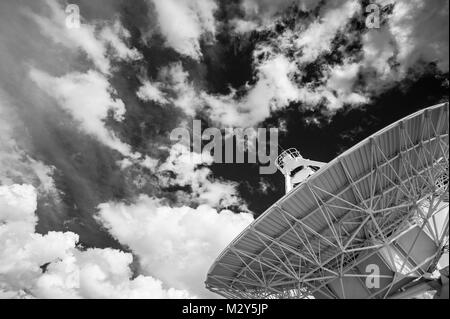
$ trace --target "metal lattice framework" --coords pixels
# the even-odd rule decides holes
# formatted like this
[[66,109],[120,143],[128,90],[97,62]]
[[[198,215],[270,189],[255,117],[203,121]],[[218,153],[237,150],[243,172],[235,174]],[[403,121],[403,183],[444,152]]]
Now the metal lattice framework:
[[[448,103],[428,108],[411,115],[389,126],[366,139],[333,160],[306,181],[292,190],[265,212],[248,227],[225,249],[212,266],[207,275],[206,286],[209,290],[228,298],[386,298],[394,295],[435,269],[448,241],[448,172],[449,136]],[[367,280],[366,266],[372,263],[378,264],[383,269],[377,276],[382,282],[380,287],[357,286]]]

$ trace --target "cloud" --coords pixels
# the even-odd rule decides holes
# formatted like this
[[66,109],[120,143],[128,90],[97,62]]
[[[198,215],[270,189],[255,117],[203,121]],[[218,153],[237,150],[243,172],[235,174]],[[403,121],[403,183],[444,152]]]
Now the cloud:
[[188,207],[174,207],[164,206],[161,201],[142,195],[134,204],[128,205],[121,203],[106,203],[99,206],[98,216],[114,237],[127,246],[139,257],[139,262],[145,273],[160,279],[169,286],[188,291],[191,294],[201,297],[214,297],[204,287],[203,283],[209,267],[218,255],[234,237],[253,220],[250,214],[235,214],[230,211],[218,211],[206,205],[201,205],[195,209]]
[[[202,91],[197,93],[192,86],[184,85],[184,94],[178,94],[188,101],[183,107],[187,114],[191,115],[199,108],[206,109],[211,119],[224,126],[235,126],[246,127],[256,125],[270,116],[271,111],[277,110],[287,106],[292,102],[302,101],[314,106],[324,101],[330,110],[340,109],[344,104],[357,105],[367,103],[368,99],[362,94],[352,91],[353,85],[356,81],[359,68],[357,64],[346,63],[340,66],[330,67],[323,67],[322,84],[311,86],[307,83],[297,83],[295,78],[303,75],[302,65],[316,61],[323,54],[331,50],[331,44],[337,33],[343,30],[347,25],[352,17],[362,9],[356,0],[337,4],[328,4],[321,9],[321,17],[311,23],[297,32],[286,31],[270,41],[258,44],[253,54],[253,61],[255,73],[255,84],[245,86],[245,94],[237,94],[237,90],[231,89],[230,93],[225,95],[212,94]],[[259,11],[259,4],[247,0],[244,4],[246,11]],[[279,51],[286,52],[290,50],[301,51],[294,57],[289,57]],[[312,4],[306,3],[301,4],[307,9],[312,8]],[[187,84],[185,79],[178,82]],[[187,75],[179,71],[186,79]]]
[[[125,104],[111,84],[116,59],[133,59],[134,50],[122,45],[126,44],[127,34],[116,25],[99,21],[83,22],[80,30],[70,35],[63,24],[60,2],[48,1],[49,15],[44,11],[28,11],[27,15],[19,15],[26,26],[15,36],[14,26],[8,29],[8,45],[0,53],[12,67],[3,66],[4,83],[14,100],[13,113],[27,124],[12,118],[9,113],[1,113],[0,121],[13,122],[26,131],[26,143],[16,143],[16,136],[0,137],[1,150],[9,153],[0,155],[0,274],[0,296],[14,298],[38,297],[43,298],[102,298],[131,297],[158,298],[193,297],[190,292],[173,288],[157,277],[132,272],[133,255],[116,249],[85,248],[79,244],[79,235],[83,239],[83,243],[95,247],[95,243],[111,244],[111,240],[105,242],[95,223],[91,224],[90,206],[113,197],[129,196],[132,190],[122,190],[122,172],[112,172],[115,168],[108,152],[89,139],[84,143],[86,134],[125,155],[124,165],[137,159],[130,146],[120,140],[107,125],[107,121],[121,125],[126,112]],[[203,162],[193,169],[195,191],[190,194],[195,205],[202,203],[227,206],[234,204],[235,185],[212,178],[211,170],[201,166],[208,165]],[[39,201],[39,229],[42,233],[37,233],[36,196],[40,200],[37,188],[41,185],[52,185],[53,168],[58,174],[58,186],[63,186],[69,208],[47,207],[55,203]],[[172,96],[179,106],[187,105],[192,85],[181,67],[175,68],[171,74],[175,84],[173,88],[163,87],[167,98]],[[217,245],[217,238],[211,238],[215,250],[206,256],[199,269],[205,270],[218,252],[242,227],[238,227]],[[61,108],[75,121],[83,134],[74,136],[61,134],[74,133],[71,126],[66,128],[60,123],[67,123]],[[43,232],[55,226],[81,228],[80,232]],[[142,157],[139,163],[155,169],[159,162],[149,157]],[[226,219],[224,233],[233,220],[233,213],[221,213],[218,220]],[[17,179],[14,174],[19,174],[22,167],[23,162],[27,179]],[[197,273],[200,287],[206,273]],[[208,208],[213,219],[219,214],[212,208]],[[25,185],[13,185],[18,182],[33,184],[36,188]],[[68,212],[76,214],[76,218],[68,219]],[[12,5],[6,2],[5,16]],[[7,130],[0,122],[0,132]],[[209,245],[196,240],[195,245]],[[54,101],[60,107],[51,109]],[[58,167],[45,166],[46,161]],[[174,175],[174,186],[180,176]],[[10,21],[2,19],[4,26]],[[15,10],[23,5],[16,4]],[[30,147],[22,149],[23,144]],[[32,167],[33,174],[27,170]],[[206,219],[202,224],[208,226]],[[90,152],[87,157],[83,152]]]
[[[131,146],[121,141],[119,137],[110,129],[106,126],[106,122],[112,120],[118,123],[124,120],[126,109],[123,101],[117,97],[118,93],[112,86],[110,82],[113,61],[133,61],[142,59],[142,54],[134,48],[129,48],[126,42],[132,36],[123,26],[117,17],[113,21],[95,20],[88,22],[82,21],[80,28],[67,28],[65,24],[66,15],[61,4],[55,0],[45,0],[46,6],[51,11],[48,16],[35,13],[29,9],[22,10],[38,24],[43,34],[72,52],[78,50],[86,55],[93,63],[88,70],[83,72],[73,71],[60,76],[54,76],[34,66],[29,69],[29,75],[32,81],[42,90],[57,101],[58,105],[72,116],[80,125],[82,131],[92,136],[105,145],[117,151],[134,163],[148,168],[152,170],[156,167],[157,160],[132,151]],[[75,62],[80,69],[86,69],[86,65]]]
[[245,86],[245,94],[237,95],[237,90],[231,89],[230,93],[225,95],[211,94],[201,90],[197,90],[188,80],[188,73],[183,70],[181,64],[175,64],[164,70],[165,78],[170,79],[172,84],[167,86],[175,93],[175,97],[171,100],[174,105],[183,109],[186,114],[192,116],[200,109],[207,112],[211,120],[223,126],[244,127],[249,127],[253,126],[269,117],[271,112],[288,106],[292,102],[304,102],[313,107],[324,101],[330,110],[337,110],[347,104],[355,106],[368,103],[369,99],[364,92],[355,92],[354,87],[362,65],[360,63],[348,61],[334,66],[323,66],[321,83],[313,86],[308,83],[297,83],[295,77],[304,73],[295,60],[275,51],[270,45],[262,44],[254,51],[255,77],[255,84]]
[[[123,40],[130,37],[128,31],[124,29],[119,20],[116,20],[112,25],[100,25],[81,23],[79,28],[67,28],[65,23],[66,19],[66,14],[62,6],[55,0],[44,0],[50,11],[50,16],[39,15],[29,10],[23,10],[27,15],[35,21],[42,31],[44,35],[48,37],[58,44],[71,50],[80,50],[85,53],[99,71],[105,74],[109,74],[111,70],[111,58],[116,57],[123,60],[134,60],[139,59],[143,56],[135,49],[130,49]],[[113,54],[110,54],[108,48],[113,48]]]
[[362,46],[364,58],[363,62],[361,64],[367,68],[373,68],[382,80],[388,80],[392,78],[394,70],[392,70],[389,60],[395,57],[396,52],[395,43],[391,34],[388,29],[384,27],[378,30],[371,30],[364,34],[362,40]]
[[[448,42],[449,34],[449,5],[448,1],[424,1],[420,0],[404,1],[381,0],[376,2],[382,7],[393,5],[392,13],[385,18],[386,22],[378,29],[370,29],[363,36],[363,44],[364,60],[362,64],[367,67],[371,67],[377,71],[377,75],[382,77],[382,80],[387,81],[401,80],[405,77],[408,70],[421,60],[427,62],[435,62],[442,72],[448,72],[449,60]],[[395,62],[396,66],[392,68],[392,62]]]
[[[255,125],[270,116],[270,112],[287,106],[292,102],[301,101],[311,106],[315,106],[324,101],[330,110],[337,110],[346,104],[357,105],[368,103],[369,99],[362,93],[354,92],[354,88],[360,68],[360,64],[346,61],[341,65],[323,67],[321,84],[312,86],[307,83],[295,83],[294,76],[303,73],[294,61],[281,54],[269,53],[268,57],[256,66],[257,81],[242,98],[238,99],[234,93],[220,96],[203,93],[202,97],[209,108],[211,119],[225,125],[245,127]],[[263,48],[269,52],[271,48]]]
[[188,294],[184,291],[177,290],[172,288],[168,289],[163,288],[162,282],[151,277],[140,275],[133,279],[130,279],[132,275],[130,265],[133,259],[131,254],[109,248],[102,249],[94,248],[84,251],[76,250],[70,255],[62,260],[52,263],[47,267],[46,271],[36,282],[35,296],[39,298],[93,298],[97,299],[101,298],[126,299],[156,299],[189,298]]
[[[113,21],[95,20],[88,22],[82,21],[80,28],[67,28],[65,24],[66,15],[60,2],[53,0],[45,0],[46,6],[51,11],[48,16],[35,13],[29,9],[22,9],[25,14],[38,24],[43,34],[72,52],[78,50],[86,55],[93,63],[94,68],[83,72],[73,71],[60,76],[54,76],[36,67],[29,68],[29,75],[32,81],[41,89],[56,100],[59,106],[70,114],[80,125],[82,131],[94,137],[105,145],[127,157],[135,163],[153,170],[156,166],[157,160],[132,151],[130,146],[120,140],[113,131],[106,127],[106,121],[111,119],[118,123],[124,119],[126,109],[122,100],[116,97],[118,93],[112,86],[109,80],[113,69],[111,65],[114,60],[131,61],[142,59],[142,55],[136,48],[129,48],[126,42],[131,36],[129,31],[125,29],[117,17]],[[86,65],[79,65],[81,69],[86,69]]]
[[410,1],[400,0],[394,2],[394,6],[392,14],[389,19],[388,26],[397,44],[398,52],[397,60],[401,64],[403,71],[410,67],[420,59],[427,61],[435,61],[440,69],[445,72],[448,72],[449,62],[449,48],[448,44],[449,34],[449,1],[432,1],[414,0]]
[[232,25],[235,32],[240,33],[245,33],[250,32],[259,28],[259,24],[253,21],[250,21],[236,18],[231,21],[231,25]]
[[167,45],[171,47],[180,54],[190,57],[198,61],[202,56],[200,45],[200,39],[204,34],[214,36],[216,25],[214,14],[217,6],[214,0],[193,0],[189,1],[179,0],[151,0],[157,13],[157,17],[162,34],[165,36]]
[[85,132],[95,137],[101,142],[124,155],[131,156],[130,146],[120,141],[113,132],[107,129],[104,122],[107,118],[109,113],[111,112],[115,121],[120,122],[123,118],[125,111],[124,103],[119,99],[113,98],[114,91],[111,87],[107,79],[101,73],[91,70],[86,73],[73,72],[59,77],[54,77],[43,71],[31,67],[29,75],[36,84],[49,95],[56,99],[60,107],[69,112],[80,125]]
[[110,45],[114,52],[112,56],[120,59],[126,61],[133,61],[138,60],[143,58],[142,54],[135,48],[129,48],[123,40],[128,40],[131,36],[128,30],[124,28],[119,20],[115,20],[113,24],[104,26],[100,31],[98,38],[103,41],[104,44]]
[[235,19],[233,23],[235,27],[235,31],[239,33],[252,31],[257,29],[260,27],[264,27],[271,24],[291,6],[295,4],[303,11],[310,11],[317,7],[320,3],[320,1],[314,0],[301,0],[297,1],[289,0],[280,0],[276,1],[268,0],[244,0],[240,3],[245,15],[243,19]]
[[[354,92],[353,87],[357,80],[361,66],[356,62],[347,62],[334,66],[323,66],[321,83],[313,85],[309,83],[300,83],[295,80],[303,75],[302,65],[315,62],[321,55],[330,51],[332,42],[338,33],[344,30],[352,17],[361,12],[361,7],[357,1],[347,1],[337,3],[328,3],[320,9],[320,17],[295,32],[287,30],[271,41],[259,43],[253,53],[253,60],[255,75],[255,84],[243,87],[245,94],[232,88],[229,94],[211,94],[196,87],[189,79],[189,74],[185,71],[180,63],[175,63],[163,68],[160,74],[161,81],[164,85],[166,90],[172,92],[169,101],[184,111],[187,116],[194,116],[198,110],[205,111],[214,122],[222,126],[237,126],[244,127],[253,126],[269,117],[271,112],[287,106],[292,102],[304,102],[312,107],[324,102],[330,110],[336,110],[346,105],[360,105],[368,102],[367,92]],[[271,6],[267,3],[256,3],[252,1],[245,1],[243,5],[247,14],[259,12],[260,8]],[[147,84],[150,98],[158,99],[160,96],[153,86]],[[317,5],[307,1],[299,4],[302,9],[309,10]],[[292,50],[302,52],[293,57],[289,57],[280,52],[281,48],[285,52]],[[144,85],[139,93],[142,98],[144,94]],[[279,8],[284,7],[282,3]]]
[[183,69],[182,63],[173,63],[160,69],[159,75],[161,81],[165,83],[168,90],[172,92],[173,96],[171,99],[172,103],[177,107],[183,110],[186,115],[190,116],[194,116],[197,110],[203,105],[193,84],[189,79],[189,73]]
[[43,194],[54,195],[58,195],[59,191],[57,190],[53,176],[55,168],[47,165],[40,161],[34,159],[18,146],[14,141],[10,141],[10,147],[4,147],[0,141],[0,184],[9,185],[18,182],[28,183],[33,185]]
[[214,180],[211,170],[207,166],[212,164],[213,160],[212,156],[206,153],[200,154],[194,152],[190,152],[187,147],[181,144],[176,144],[171,147],[169,155],[165,162],[158,167],[159,177],[159,181],[162,187],[177,186],[190,186],[189,200],[195,202],[205,204],[215,207],[227,207],[233,205],[241,205],[240,200],[238,196],[235,183]]
[[[336,8],[329,9],[328,7],[322,8],[322,11],[327,10],[322,15],[322,17],[310,24],[304,32],[300,32],[295,43],[297,49],[303,51],[298,60],[301,63],[309,63],[314,61],[322,54],[331,50],[331,44],[336,35],[340,31],[342,31],[352,17],[362,9],[358,1],[350,0],[352,1],[345,1],[344,4]],[[340,5],[343,2],[339,2]]]
[[[346,104],[355,106],[369,103],[369,98],[360,93],[355,92],[354,87],[359,75],[361,67],[359,63],[355,63],[346,61],[342,65],[338,65],[331,67],[329,67],[324,76],[324,85],[315,88],[312,94],[321,96],[326,99],[328,109],[335,110],[342,108]],[[305,97],[303,101],[308,102],[309,98]],[[314,96],[311,100],[315,100]]]
[[165,104],[168,102],[166,98],[164,93],[160,90],[161,84],[159,83],[153,83],[148,80],[145,80],[136,93],[139,98],[144,101],[152,101],[161,104]]
[[[364,18],[362,8],[358,1],[348,1],[329,1],[320,7],[318,17],[309,16],[314,19],[298,20],[293,28],[288,27],[283,31],[258,44],[255,49],[253,62],[256,80],[254,85],[245,87],[245,95],[233,89],[226,95],[209,94],[205,91],[200,94],[206,106],[209,110],[211,119],[224,125],[246,126],[258,123],[269,117],[271,111],[288,106],[290,102],[301,102],[309,108],[324,104],[330,111],[335,111],[347,105],[354,106],[367,105],[373,96],[406,76],[406,71],[420,61],[435,62],[443,72],[448,71],[448,28],[441,28],[442,25],[448,25],[448,1],[379,1],[383,7],[394,3],[392,14],[383,13],[381,29],[362,29],[361,41],[353,31],[346,32],[354,17]],[[271,5],[264,2],[246,0],[242,4],[246,13],[246,19],[239,22],[245,29],[255,21],[251,16]],[[332,45],[338,45],[337,53],[342,55],[341,61],[327,61],[322,58],[325,54],[331,53]],[[360,43],[362,51],[357,54],[346,51],[346,43]],[[276,10],[282,11],[283,4],[276,4],[270,14],[272,22],[277,20]],[[307,68],[313,66],[317,71],[313,81],[309,81]],[[314,4],[299,2],[305,11],[314,8]],[[339,43],[333,42],[339,34],[346,40]],[[274,24],[269,24],[264,28],[274,31]],[[288,52],[295,52],[292,58]],[[281,25],[283,20],[279,18]]]
[[131,146],[121,141],[111,129],[107,128],[106,121],[111,118],[118,123],[122,122],[126,111],[125,106],[122,100],[113,96],[117,93],[111,86],[107,78],[102,74],[94,70],[90,70],[85,73],[74,72],[58,77],[53,76],[43,71],[31,67],[29,72],[29,76],[39,88],[55,99],[60,107],[69,113],[80,126],[84,132],[94,137],[100,142],[123,155],[130,161],[135,164],[145,167],[153,171],[158,164],[158,160],[146,155],[132,151]]
[[164,288],[162,282],[152,277],[140,275],[132,279],[132,273],[130,267],[133,259],[132,254],[109,248],[102,249],[94,248],[82,250],[77,247],[78,235],[71,232],[50,232],[43,235],[34,232],[37,219],[35,214],[37,197],[35,188],[30,185],[14,185],[0,187],[0,296],[8,298],[147,298],[185,298],[189,297],[186,291]]
[[210,109],[210,115],[211,119],[226,126],[237,126],[246,127],[254,125],[262,121],[269,116],[271,111],[288,105],[288,103],[297,99],[298,95],[298,90],[292,79],[293,72],[297,70],[296,65],[283,55],[278,55],[269,58],[256,66],[257,80],[255,84],[249,88],[245,96],[238,99],[233,91],[229,95],[221,96],[203,93],[202,97],[204,98],[206,104]]
[[18,182],[26,183],[34,185],[42,193],[55,195],[58,193],[53,179],[53,175],[55,168],[35,159],[31,156],[19,145],[17,133],[19,127],[24,127],[24,124],[14,112],[14,106],[10,103],[9,98],[5,92],[0,88],[0,185],[3,184],[9,185]]
[[0,290],[7,291],[17,291],[24,290],[29,291],[32,287],[35,281],[42,274],[41,266],[48,262],[54,261],[65,256],[68,250],[74,246],[79,237],[72,233],[59,233],[51,232],[45,236],[34,233],[34,228],[37,222],[37,218],[34,214],[37,204],[37,195],[34,187],[27,185],[15,185],[8,186],[0,186]]

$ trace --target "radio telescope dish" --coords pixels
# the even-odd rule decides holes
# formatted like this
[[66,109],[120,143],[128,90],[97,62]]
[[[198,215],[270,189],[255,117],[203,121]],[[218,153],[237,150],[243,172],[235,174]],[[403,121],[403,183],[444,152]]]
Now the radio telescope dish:
[[[287,187],[288,192],[250,225],[225,249],[210,268],[205,284],[208,289],[224,297],[233,298],[401,298],[414,297],[430,289],[430,282],[444,266],[439,263],[448,245],[449,231],[448,196],[449,132],[448,103],[427,108],[404,118],[374,134],[342,154],[293,187]],[[290,150],[290,156],[304,160],[300,155]],[[277,164],[284,168],[284,161]]]

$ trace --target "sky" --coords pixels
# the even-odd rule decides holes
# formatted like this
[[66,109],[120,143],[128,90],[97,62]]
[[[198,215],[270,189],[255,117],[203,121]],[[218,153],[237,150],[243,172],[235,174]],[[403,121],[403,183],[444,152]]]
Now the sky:
[[[261,175],[258,163],[217,163],[211,154],[198,152],[184,143],[170,140],[171,132],[178,127],[193,133],[193,119],[201,120],[202,128],[278,128],[279,151],[295,146],[305,158],[326,162],[381,128],[417,110],[448,100],[449,34],[449,0],[337,0],[234,0],[230,1],[208,0],[74,0],[70,2],[55,0],[4,0],[0,5],[0,297],[13,298],[210,298],[215,296],[203,287],[209,266],[234,237],[284,194],[283,176],[279,173]],[[372,3],[379,9],[379,26],[370,28],[367,6]],[[74,9],[78,8],[80,19],[79,28],[73,25]]]

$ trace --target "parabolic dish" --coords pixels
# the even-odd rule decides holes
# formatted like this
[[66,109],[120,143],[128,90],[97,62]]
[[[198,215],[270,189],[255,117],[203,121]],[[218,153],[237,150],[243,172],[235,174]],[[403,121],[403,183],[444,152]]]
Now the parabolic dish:
[[[275,203],[241,233],[221,254],[210,268],[205,284],[208,289],[227,298],[349,298],[386,298],[401,292],[430,272],[434,271],[448,242],[448,176],[449,132],[448,103],[427,108],[404,118],[374,134],[340,155]],[[371,272],[371,264],[378,268],[380,284],[369,286],[366,280]]]

